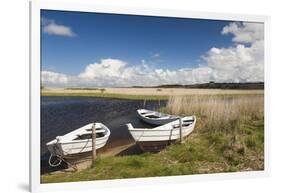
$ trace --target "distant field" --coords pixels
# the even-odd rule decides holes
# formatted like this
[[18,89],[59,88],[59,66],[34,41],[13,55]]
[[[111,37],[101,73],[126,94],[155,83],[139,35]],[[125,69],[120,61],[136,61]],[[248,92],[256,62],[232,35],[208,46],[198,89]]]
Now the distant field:
[[259,94],[263,94],[265,90],[249,90],[227,89],[195,89],[187,88],[189,89],[179,88],[109,88],[89,90],[90,89],[74,89],[52,88],[42,89],[42,95],[45,96],[91,96],[100,97],[115,98],[138,99],[167,99],[171,96],[194,95],[230,95]]

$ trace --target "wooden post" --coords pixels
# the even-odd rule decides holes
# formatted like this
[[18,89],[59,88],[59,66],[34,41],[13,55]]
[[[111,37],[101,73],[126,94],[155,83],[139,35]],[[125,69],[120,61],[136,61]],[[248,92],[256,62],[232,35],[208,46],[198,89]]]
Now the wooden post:
[[96,130],[95,123],[93,123],[92,128],[92,161],[94,162],[96,159]]
[[179,129],[180,139],[180,143],[184,142],[183,141],[182,128],[182,117],[180,117],[179,120],[179,125],[180,131]]
[[146,99],[144,99],[143,107],[145,108],[146,104]]

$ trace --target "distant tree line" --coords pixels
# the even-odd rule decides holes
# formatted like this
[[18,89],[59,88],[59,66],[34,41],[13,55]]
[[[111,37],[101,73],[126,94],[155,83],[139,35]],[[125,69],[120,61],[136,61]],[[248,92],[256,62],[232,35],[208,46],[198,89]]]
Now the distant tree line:
[[[194,84],[187,85],[175,84],[169,84],[156,86],[148,87],[151,88],[196,88],[215,89],[264,89],[264,82],[254,82],[236,83],[217,83],[213,81],[208,82],[210,83]],[[147,87],[137,86],[133,86],[133,88],[149,88]]]

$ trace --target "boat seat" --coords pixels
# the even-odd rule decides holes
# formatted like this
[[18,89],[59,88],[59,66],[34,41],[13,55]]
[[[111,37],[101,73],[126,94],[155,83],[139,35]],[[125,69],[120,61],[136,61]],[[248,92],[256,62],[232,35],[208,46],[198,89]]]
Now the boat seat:
[[[182,127],[186,127],[192,124],[191,122],[187,124],[186,123],[182,124]],[[176,125],[171,126],[174,128],[179,128],[181,126],[178,124]]]
[[[101,127],[99,127],[95,129],[97,130],[95,131],[100,130],[105,130]],[[92,128],[88,128],[90,129],[86,129],[86,131],[92,131]]]
[[[103,130],[96,130],[96,133],[104,133],[105,132],[104,128]],[[92,134],[92,131],[88,132],[82,133],[85,134]]]
[[193,122],[195,120],[183,120],[183,122]]

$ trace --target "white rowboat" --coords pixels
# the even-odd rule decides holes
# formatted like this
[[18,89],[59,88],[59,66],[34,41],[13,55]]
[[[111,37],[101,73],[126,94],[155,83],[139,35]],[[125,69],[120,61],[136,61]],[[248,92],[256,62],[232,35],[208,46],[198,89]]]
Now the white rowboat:
[[[136,142],[144,151],[157,151],[167,145],[176,140],[180,138],[180,124],[179,118],[178,120],[153,128],[134,128],[130,122],[127,126],[130,133]],[[189,117],[185,117],[181,118],[182,126],[182,137],[185,137],[189,135],[194,129],[196,122],[196,117],[194,116],[187,116]],[[159,148],[159,145],[162,146]]]
[[110,135],[110,131],[104,124],[100,123],[90,123],[69,133],[65,135],[56,137],[57,138],[47,143],[46,145],[48,149],[52,155],[61,156],[62,156],[81,153],[92,151],[92,130],[93,124],[95,124],[96,132],[96,149],[102,148],[106,143]]
[[162,125],[176,120],[180,117],[173,115],[171,115],[154,111],[149,110],[145,109],[138,109],[137,112],[139,118],[145,122],[149,124],[156,125]]

